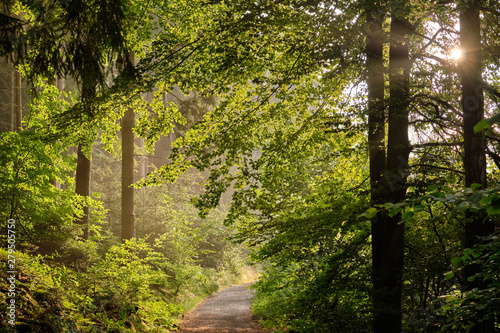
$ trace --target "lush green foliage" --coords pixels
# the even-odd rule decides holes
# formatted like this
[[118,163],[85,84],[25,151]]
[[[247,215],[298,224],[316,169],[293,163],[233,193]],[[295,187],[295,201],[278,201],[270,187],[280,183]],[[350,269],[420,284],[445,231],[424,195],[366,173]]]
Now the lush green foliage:
[[[70,187],[72,183],[69,173],[74,156],[62,154],[63,145],[40,137],[32,138],[37,132],[24,131],[20,133],[5,133],[2,137],[8,149],[2,149],[2,161],[14,160],[1,168],[5,186],[2,192],[8,200],[2,200],[5,205],[3,219],[16,219],[16,263],[19,273],[16,277],[19,307],[17,327],[29,327],[36,331],[130,332],[135,331],[153,332],[177,327],[179,315],[190,308],[197,300],[218,290],[220,286],[238,281],[244,269],[244,247],[233,245],[226,239],[232,232],[222,225],[224,212],[214,212],[205,220],[198,219],[195,208],[190,205],[195,174],[187,175],[175,185],[142,189],[137,212],[140,224],[137,241],[119,245],[119,213],[113,204],[119,195],[115,175],[119,168],[112,155],[102,152],[101,159],[107,158],[102,164],[95,157],[96,178],[90,242],[76,240],[80,228],[73,224],[74,214],[78,215],[81,200],[77,199]],[[2,299],[6,299],[6,264],[7,251],[2,249]],[[64,190],[54,187],[51,178],[61,183],[68,181]],[[7,329],[7,323],[2,321],[2,329]],[[50,254],[47,258],[35,253]]]
[[[379,214],[399,216],[405,225],[405,254],[402,307],[405,332],[467,331],[478,321],[498,321],[498,236],[492,235],[472,249],[463,247],[464,229],[472,214],[497,222],[500,211],[499,176],[500,159],[498,125],[499,86],[498,1],[482,1],[483,79],[487,120],[479,123],[475,130],[486,132],[490,189],[464,188],[464,177],[460,61],[449,58],[449,52],[459,44],[458,13],[473,2],[460,0],[456,6],[445,1],[239,1],[55,1],[19,1],[17,13],[23,12],[30,27],[23,36],[30,47],[23,69],[38,91],[22,132],[1,134],[0,192],[2,221],[14,218],[23,229],[19,245],[32,254],[22,255],[23,275],[31,278],[23,288],[30,317],[61,330],[108,331],[152,331],[173,327],[184,302],[209,293],[241,272],[246,243],[251,246],[251,259],[267,266],[257,286],[255,309],[269,328],[299,332],[370,332],[372,292],[370,219]],[[389,46],[389,12],[408,19],[411,68],[408,104],[411,148],[405,201],[370,206],[368,127],[365,51],[367,12],[381,19],[384,44]],[[142,155],[152,154],[159,139],[171,134],[167,157],[137,185],[137,242],[119,245],[120,215],[120,166],[118,142],[119,120],[127,106],[136,111],[135,133],[146,140]],[[93,144],[93,186],[91,240],[85,244],[77,240],[78,229],[71,223],[85,202],[71,191],[75,158],[65,148],[82,142]],[[90,101],[75,102],[77,94],[64,95],[43,82],[55,73],[74,76],[80,85],[86,78],[96,88]],[[138,55],[139,65],[114,77],[112,67],[131,49]],[[38,303],[53,299],[58,305],[44,315]],[[225,192],[232,193],[231,206],[217,209]],[[464,285],[471,279],[483,282],[481,288],[465,291]],[[389,76],[389,47],[384,47],[385,75]],[[53,254],[52,259],[33,256],[38,252]],[[471,267],[480,267],[473,277],[465,273]],[[53,187],[54,182],[65,184],[64,190]],[[44,11],[47,2],[54,11]]]
[[[17,327],[29,327],[34,331],[83,332],[155,332],[176,327],[178,323],[178,316],[184,312],[183,304],[191,304],[190,299],[203,297],[217,290],[221,282],[221,270],[174,262],[164,255],[160,240],[156,246],[149,246],[144,240],[115,246],[108,249],[104,258],[100,257],[96,252],[101,244],[93,241],[75,244],[73,250],[81,252],[76,258],[81,261],[84,253],[87,254],[84,271],[81,265],[79,270],[70,269],[70,258],[64,258],[66,266],[54,265],[63,258],[54,257],[49,258],[38,257],[18,253],[16,258],[19,275],[16,275],[19,307]],[[7,251],[2,249],[2,290],[7,290],[5,279]],[[2,320],[2,330],[8,330],[8,324]],[[232,281],[236,281],[237,275],[228,276]],[[7,299],[6,293],[2,292],[2,299]],[[6,301],[1,310],[6,311]]]
[[[66,153],[65,141],[57,141],[52,138],[52,129],[46,125],[47,119],[53,111],[66,107],[71,104],[60,98],[59,94],[50,90],[40,95],[33,103],[30,116],[25,119],[25,124],[33,130],[27,131],[3,133],[0,139],[2,167],[0,171],[1,187],[1,211],[0,215],[3,221],[12,218],[19,222],[19,226],[24,231],[20,236],[19,243],[28,248],[37,248],[43,253],[50,253],[60,249],[61,244],[74,236],[75,228],[72,222],[74,217],[79,215],[84,201],[76,196],[73,191],[69,190],[74,184],[71,173],[75,166],[74,158]],[[66,184],[68,190],[55,188],[54,183]]]
[[[457,271],[458,281],[466,276],[460,276],[460,272],[463,267],[469,265],[477,265],[482,268],[478,273],[472,276],[466,277],[470,280],[476,280],[483,281],[485,288],[481,290],[477,288],[463,293],[456,285],[451,290],[444,298],[445,304],[441,306],[442,314],[447,320],[443,330],[452,330],[467,331],[477,323],[489,320],[494,320],[498,313],[497,310],[500,304],[500,291],[499,274],[500,268],[499,263],[500,243],[497,235],[486,239],[474,249],[464,249],[460,256],[452,258],[451,262],[454,266],[454,271]],[[446,275],[448,279],[453,280],[455,275],[453,272]]]

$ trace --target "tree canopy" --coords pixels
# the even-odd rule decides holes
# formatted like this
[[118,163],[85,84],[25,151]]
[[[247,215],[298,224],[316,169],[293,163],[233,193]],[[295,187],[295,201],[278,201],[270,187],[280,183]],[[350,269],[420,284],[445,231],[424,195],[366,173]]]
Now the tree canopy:
[[[124,268],[116,263],[130,254],[130,262],[142,262],[155,285],[162,284],[177,296],[184,285],[183,280],[209,285],[211,271],[233,271],[248,247],[251,262],[265,267],[258,282],[254,309],[269,328],[298,332],[436,332],[441,331],[498,332],[498,215],[500,211],[498,105],[500,93],[498,40],[500,5],[495,1],[301,0],[267,1],[186,1],[94,0],[42,1],[22,0],[0,8],[0,50],[3,55],[17,54],[19,67],[32,86],[33,96],[23,131],[2,133],[2,191],[5,220],[18,218],[33,239],[24,252],[53,254],[59,242],[78,242],[78,247],[100,251],[101,261],[83,261],[90,267],[106,267],[105,275]],[[138,169],[134,186],[144,197],[128,204],[136,222],[127,233],[135,241],[116,244],[118,181],[112,175],[122,170],[115,165],[128,148],[129,181],[123,183],[124,189],[131,189],[134,158],[134,154],[163,160]],[[54,181],[73,187],[72,172],[78,170],[66,147],[76,145],[95,161],[91,191],[87,194],[53,187]],[[88,216],[89,243],[78,240],[72,221]],[[59,76],[77,87],[59,91],[49,84]],[[134,135],[144,140],[137,147],[134,153]],[[126,289],[137,281],[120,281]],[[148,290],[136,291],[146,300]],[[123,150],[116,143],[128,140]],[[133,51],[138,63],[129,60]],[[169,153],[159,156],[159,148]]]

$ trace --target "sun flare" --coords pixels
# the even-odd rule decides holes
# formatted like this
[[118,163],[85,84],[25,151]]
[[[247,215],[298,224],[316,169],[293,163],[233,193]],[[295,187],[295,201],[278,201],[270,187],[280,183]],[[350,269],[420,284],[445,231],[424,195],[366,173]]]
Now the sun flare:
[[457,48],[458,49],[453,49],[450,54],[452,59],[456,60],[460,59],[462,55],[462,51],[461,50]]

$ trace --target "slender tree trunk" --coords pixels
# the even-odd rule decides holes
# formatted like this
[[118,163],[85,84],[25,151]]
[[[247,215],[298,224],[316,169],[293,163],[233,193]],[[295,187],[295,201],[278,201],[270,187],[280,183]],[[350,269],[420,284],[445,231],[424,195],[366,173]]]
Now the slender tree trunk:
[[[385,132],[384,99],[384,71],[382,25],[382,17],[378,17],[377,9],[378,1],[371,7],[367,8],[367,34],[365,43],[366,53],[367,78],[368,96],[368,136],[371,192],[371,203],[374,205],[383,203],[384,199],[383,193],[384,189],[383,178],[383,174],[385,170]],[[380,323],[384,320],[383,313],[379,310],[385,306],[384,301],[384,296],[381,283],[382,279],[382,262],[384,243],[382,225],[383,227],[386,216],[378,215],[372,218],[372,249],[373,267],[372,271],[373,291],[373,328],[374,332],[380,332]]]
[[[140,137],[136,137],[135,141],[139,150],[139,151],[135,153],[138,155],[138,169],[136,173],[136,175],[137,179],[141,179],[146,177],[148,170],[148,158],[145,149],[145,141],[144,139]],[[145,93],[144,95],[143,93],[143,97],[149,104],[152,100],[149,95],[151,95],[149,93]]]
[[10,98],[11,106],[11,124],[10,128],[11,132],[16,131],[16,115],[15,94],[15,69],[13,65],[11,73],[11,83],[10,90],[11,94]]
[[[460,15],[461,46],[462,52],[461,62],[462,96],[464,142],[464,159],[465,183],[468,188],[474,183],[481,184],[483,188],[487,188],[486,169],[486,141],[484,131],[474,133],[473,127],[484,118],[484,103],[482,77],[481,41],[479,1],[475,0],[464,5]],[[465,232],[464,247],[473,248],[479,241],[479,237],[491,235],[494,231],[494,224],[483,214],[469,213],[465,216],[469,219],[465,226]],[[479,322],[470,332],[495,332],[493,317],[490,321]],[[467,291],[475,288],[482,289],[486,288],[488,283],[476,278],[473,282],[467,280]],[[465,268],[465,276],[472,276],[480,271],[480,266],[472,265]]]
[[58,77],[56,80],[56,85],[57,89],[61,92],[64,91],[64,82],[65,82],[64,78]]
[[0,59],[0,128],[0,133],[12,131],[15,131],[15,122],[14,91],[14,71],[12,67],[12,64],[3,59]]
[[[86,198],[90,198],[91,192],[91,143],[80,143],[78,147],[77,158],[77,168],[75,178],[76,186],[75,193]],[[93,82],[89,77],[82,82],[81,99],[85,110],[88,114],[92,114],[92,106],[96,93],[96,82]],[[87,203],[84,208],[84,213],[82,217],[74,223],[81,224],[83,227],[83,239],[88,240],[89,236],[90,219],[89,218],[89,207]],[[86,149],[88,152],[88,158],[84,152]]]
[[[2,113],[2,121],[6,121],[0,126],[0,133],[6,131],[21,131],[20,125],[22,120],[21,84],[21,74],[17,69],[19,62],[18,52],[14,50],[13,55],[14,60],[12,64],[6,60],[7,58],[1,60],[0,65],[0,81],[1,79],[0,86],[0,109],[5,107],[5,115]],[[9,17],[16,17],[12,13],[12,7],[15,1],[3,0],[0,6],[0,13]]]
[[18,68],[19,64],[19,56],[20,55],[16,54],[16,59],[14,73],[14,85],[15,83],[14,92],[15,97],[14,100],[16,119],[16,127],[17,131],[22,131],[22,94],[21,96],[22,88],[22,82],[21,73]]
[[[77,159],[77,168],[76,172],[75,179],[76,184],[75,193],[82,196],[86,198],[90,198],[91,171],[91,160],[86,156],[84,152],[84,148],[82,144],[78,145]],[[83,226],[83,239],[88,240],[89,238],[89,206],[87,203],[84,207],[84,213],[82,217],[74,222]]]
[[[54,85],[60,92],[61,90],[62,92],[64,83],[63,79],[58,78],[51,81],[50,84]],[[55,188],[60,189],[62,184],[60,184],[57,180],[53,179],[49,179],[50,182]]]
[[[122,120],[122,199],[121,203],[122,207],[122,241],[134,239],[136,235],[135,226],[135,189],[131,186],[134,182],[134,138],[133,128],[135,120],[134,111],[132,108],[128,108],[126,111]],[[129,60],[129,65],[131,66],[135,65],[135,57],[132,51],[128,54]]]
[[[409,42],[405,28],[405,20],[400,19],[396,14],[392,12],[390,39],[389,70],[389,88],[390,92],[389,101],[387,155],[383,179],[383,186],[372,182],[372,199],[373,203],[388,202],[399,202],[405,199],[409,151],[408,128],[409,72]],[[401,222],[401,216],[398,214],[392,217],[385,213],[376,215],[372,222],[373,296],[373,332],[378,333],[400,333],[402,317],[401,309],[402,301],[402,277],[404,258],[404,226]],[[373,170],[375,179],[380,179],[379,172],[381,165],[374,157],[370,160],[376,163]],[[376,150],[370,146],[371,154],[375,155]]]
[[145,145],[144,140],[144,139],[140,137],[136,138],[137,145],[140,150],[140,154],[138,158],[139,160],[138,170],[137,175],[138,179],[141,179],[146,177],[147,173],[147,157],[144,152]]

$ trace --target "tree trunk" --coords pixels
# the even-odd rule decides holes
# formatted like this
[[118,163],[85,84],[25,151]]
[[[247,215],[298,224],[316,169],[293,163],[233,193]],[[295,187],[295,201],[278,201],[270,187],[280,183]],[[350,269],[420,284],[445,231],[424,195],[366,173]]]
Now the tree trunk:
[[[79,144],[78,148],[77,157],[78,157],[77,164],[77,168],[76,172],[75,179],[76,184],[75,193],[82,196],[86,198],[90,198],[91,165],[91,161],[84,153],[84,148],[82,144]],[[89,238],[89,206],[87,203],[84,207],[84,213],[82,217],[74,222],[83,226],[83,239],[88,240]]]
[[[389,88],[390,92],[389,101],[388,128],[387,156],[382,185],[377,184],[372,182],[372,199],[373,203],[388,202],[396,203],[405,199],[409,151],[408,128],[409,74],[409,42],[405,25],[406,21],[392,13],[390,37],[389,72]],[[386,213],[380,213],[372,220],[373,303],[373,332],[378,333],[401,333],[402,278],[404,253],[404,226],[401,222],[400,214],[391,217]],[[382,163],[376,162],[375,157],[371,161],[379,164],[374,166],[373,177],[380,177],[378,173]],[[370,147],[371,155],[375,153],[375,148]]]
[[[10,63],[8,60],[9,56],[7,55],[0,60],[0,133],[11,131],[17,131],[18,127],[16,122],[18,121],[17,116],[18,106],[21,103],[17,103],[18,83],[20,84],[20,74],[15,67],[18,63],[17,58],[17,52],[13,51],[14,62]],[[12,13],[11,9],[14,3],[13,1],[7,0],[3,0],[0,6],[0,14],[11,19],[15,17]],[[5,31],[7,35],[15,31]],[[10,50],[9,46],[7,46],[5,51]],[[11,40],[10,42],[15,42],[15,40]]]
[[[121,230],[122,236],[122,241],[134,239],[136,235],[135,228],[135,189],[131,186],[134,182],[134,137],[133,128],[135,120],[134,111],[132,108],[128,108],[126,111],[122,120],[122,203],[122,226]],[[135,65],[135,57],[132,51],[128,54],[129,66]]]
[[[77,158],[77,168],[75,178],[76,186],[75,193],[89,199],[91,193],[90,189],[91,181],[91,143],[80,143],[78,147]],[[84,112],[91,114],[93,113],[92,106],[96,93],[96,82],[89,78],[85,78],[82,83],[81,100],[83,104]],[[83,225],[83,239],[88,240],[89,238],[89,228],[90,224],[89,215],[89,207],[87,202],[84,208],[84,215],[75,223]],[[89,158],[85,155],[84,150],[88,150]]]
[[367,20],[366,55],[368,98],[368,135],[370,170],[371,196],[373,204],[381,203],[380,200],[383,173],[385,169],[385,127],[384,104],[384,75],[383,52],[382,27],[382,18],[378,17],[377,13],[367,12]]
[[461,65],[462,89],[463,124],[464,136],[464,160],[465,182],[468,188],[474,183],[481,184],[485,189],[487,185],[486,176],[486,156],[485,152],[486,144],[484,130],[475,134],[473,128],[478,122],[484,118],[484,104],[482,80],[481,57],[481,45],[480,22],[478,5],[478,1],[474,1],[460,13],[461,46],[462,50]]
[[389,199],[395,202],[404,201],[407,187],[406,184],[406,175],[408,171],[408,161],[410,149],[408,134],[409,78],[410,69],[409,48],[409,43],[407,27],[410,24],[404,19],[400,19],[392,13],[391,26],[391,41],[389,57],[389,86],[390,92],[388,126],[387,165],[387,171],[385,175],[386,181],[389,191]]
[[[481,41],[480,22],[479,1],[475,0],[464,5],[460,15],[461,46],[462,52],[461,63],[462,97],[464,144],[464,158],[465,184],[468,188],[474,183],[481,184],[483,189],[487,187],[486,170],[486,141],[484,131],[474,133],[474,126],[484,118],[484,104],[481,63]],[[468,221],[465,226],[465,235],[464,244],[465,248],[473,248],[479,241],[479,237],[491,235],[494,231],[494,225],[484,214],[474,213],[467,213],[466,217]],[[495,332],[494,319],[477,324],[470,332]],[[475,288],[482,289],[486,288],[488,283],[476,278],[473,282],[467,281],[466,289],[471,290]],[[476,265],[471,265],[465,268],[466,277],[472,276],[480,271],[480,267]]]
[[[50,84],[54,85],[59,91],[62,91],[64,88],[64,81],[65,80],[58,78],[51,81]],[[54,179],[50,179],[49,181],[55,188],[60,189],[61,189],[61,185],[58,181]]]
[[22,97],[21,93],[22,89],[22,82],[21,73],[19,69],[18,70],[19,62],[19,55],[16,54],[16,60],[14,72],[14,80],[15,88],[14,86],[15,96],[14,100],[16,119],[16,127],[17,131],[21,131],[22,129]]
[[14,90],[15,83],[14,82],[14,71],[11,64],[4,59],[0,59],[0,129],[0,133],[12,131],[15,131],[15,121]]
[[145,154],[145,143],[143,138],[137,137],[139,138],[136,138],[137,145],[140,151],[138,159],[139,159],[138,169],[137,174],[138,179],[141,179],[146,177],[148,169],[147,170],[148,165],[147,161],[147,157]]

